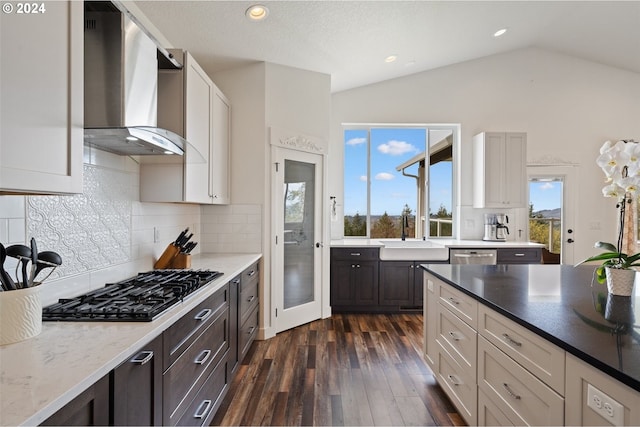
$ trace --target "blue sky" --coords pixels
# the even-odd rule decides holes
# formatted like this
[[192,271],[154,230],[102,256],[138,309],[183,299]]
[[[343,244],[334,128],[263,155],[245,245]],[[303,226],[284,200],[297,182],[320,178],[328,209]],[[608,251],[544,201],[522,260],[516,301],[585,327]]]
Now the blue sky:
[[[379,215],[386,212],[391,215],[400,215],[405,203],[416,213],[416,179],[404,176],[395,168],[420,153],[424,152],[426,145],[426,129],[395,128],[397,129],[382,128],[371,130],[371,215]],[[366,214],[367,139],[367,130],[345,130],[345,199],[344,206],[346,215],[352,215],[356,213]],[[451,163],[444,162],[431,170],[431,211],[436,212],[442,203],[451,212]],[[417,174],[417,164],[405,171],[410,174]]]
[[551,181],[549,182],[530,182],[529,187],[529,193],[530,203],[533,203],[533,212],[547,209],[552,210],[550,209],[560,208],[562,204],[562,183],[559,181]]

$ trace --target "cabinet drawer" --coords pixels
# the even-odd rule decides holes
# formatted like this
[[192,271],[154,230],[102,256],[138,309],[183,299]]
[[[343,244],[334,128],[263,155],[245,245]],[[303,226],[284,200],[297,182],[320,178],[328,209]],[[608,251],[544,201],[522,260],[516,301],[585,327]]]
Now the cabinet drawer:
[[228,331],[228,312],[226,308],[207,328],[178,359],[164,375],[163,380],[164,395],[163,404],[164,418],[167,424],[174,425],[191,403],[196,393],[203,384],[215,366],[226,357],[229,348]]
[[482,390],[478,390],[478,426],[512,426],[514,424],[486,395]]
[[436,324],[438,341],[446,348],[450,354],[467,373],[470,377],[475,377],[476,369],[477,334],[475,330],[470,327],[456,316],[441,305],[438,309]]
[[449,285],[443,284],[438,287],[438,299],[440,304],[448,309],[457,316],[474,329],[477,329],[478,304],[473,298],[461,292]]
[[222,310],[226,309],[229,303],[229,285],[227,284],[201,303],[164,332],[164,352],[163,356],[164,370],[171,366],[189,346],[200,332],[205,329],[213,319],[217,317]]
[[540,248],[499,248],[497,251],[497,260],[498,264],[537,264],[541,263],[542,252]]
[[331,248],[331,255],[332,259],[347,260],[379,260],[379,248],[364,248],[361,247],[357,248]]
[[479,311],[478,332],[497,347],[560,394],[564,395],[565,381],[565,352],[548,341],[520,325],[480,304]]
[[484,338],[480,337],[478,343],[478,386],[515,425],[564,425],[564,399],[541,381],[517,363]]
[[477,388],[475,375],[469,376],[465,370],[451,357],[441,343],[437,343],[439,348],[437,365],[438,369],[437,374],[438,382],[448,396],[454,404],[468,425],[477,425]]
[[240,324],[244,323],[253,308],[257,305],[259,300],[258,296],[259,288],[259,282],[256,280],[252,280],[248,286],[242,286],[242,290],[239,296],[239,302]]
[[241,280],[240,289],[241,293],[245,291],[245,288],[253,286],[253,284],[258,282],[259,276],[259,263],[257,262],[243,271]]
[[253,311],[249,315],[244,323],[240,327],[238,332],[239,336],[238,340],[240,352],[239,360],[243,359],[249,348],[256,336],[258,331],[259,317],[259,312],[258,307],[255,307]]
[[225,358],[217,365],[209,376],[206,381],[180,419],[176,424],[180,426],[198,426],[209,425],[215,414],[222,402],[222,398],[228,386],[227,369],[227,361]]

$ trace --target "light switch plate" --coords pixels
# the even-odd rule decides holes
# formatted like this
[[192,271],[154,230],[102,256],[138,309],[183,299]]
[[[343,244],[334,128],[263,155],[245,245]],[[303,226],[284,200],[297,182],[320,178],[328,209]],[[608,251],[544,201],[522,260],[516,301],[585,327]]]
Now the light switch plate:
[[624,407],[618,402],[592,385],[588,383],[587,398],[588,398],[587,405],[611,424],[618,426],[624,425]]

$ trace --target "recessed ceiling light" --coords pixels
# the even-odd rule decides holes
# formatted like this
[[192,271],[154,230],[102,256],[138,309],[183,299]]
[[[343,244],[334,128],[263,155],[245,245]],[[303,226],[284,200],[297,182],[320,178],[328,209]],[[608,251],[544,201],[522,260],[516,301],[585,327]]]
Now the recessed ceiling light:
[[391,63],[397,60],[397,55],[389,55],[383,60],[387,63]]
[[507,28],[504,28],[500,29],[493,34],[494,37],[499,37],[506,33],[507,32]]
[[249,7],[245,12],[247,18],[252,21],[259,21],[263,20],[267,17],[269,13],[269,9],[263,5],[257,4]]

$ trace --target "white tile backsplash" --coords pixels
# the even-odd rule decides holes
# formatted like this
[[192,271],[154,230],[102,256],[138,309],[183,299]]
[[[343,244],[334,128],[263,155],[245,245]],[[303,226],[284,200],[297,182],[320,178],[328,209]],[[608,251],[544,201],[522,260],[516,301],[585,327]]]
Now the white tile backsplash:
[[[4,245],[27,244],[31,236],[36,237],[39,250],[54,250],[63,256],[63,266],[42,287],[41,293],[43,305],[54,303],[60,298],[71,297],[132,276],[138,272],[151,270],[155,261],[184,228],[189,227],[194,234],[193,239],[199,243],[193,253],[205,252],[228,253],[261,253],[262,206],[256,205],[202,206],[194,204],[170,203],[143,203],[139,201],[139,165],[133,158],[116,155],[85,147],[84,193],[80,195],[62,196],[0,196],[0,241]],[[4,267],[13,277],[16,264],[14,259],[8,259]],[[209,227],[219,223],[222,227],[214,231]],[[154,228],[158,231],[159,239],[154,243]]]

